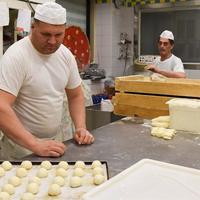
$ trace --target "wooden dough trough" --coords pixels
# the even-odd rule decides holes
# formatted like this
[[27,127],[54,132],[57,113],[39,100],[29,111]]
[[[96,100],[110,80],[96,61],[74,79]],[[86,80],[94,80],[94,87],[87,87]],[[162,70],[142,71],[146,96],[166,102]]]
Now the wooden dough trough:
[[114,99],[114,113],[118,115],[129,116],[134,116],[134,115],[145,118],[150,119],[163,115],[169,115],[168,105],[165,103],[169,100],[173,98],[191,98],[200,99],[200,80],[190,79],[166,78],[165,80],[161,80],[151,81],[150,77],[146,77],[141,75],[133,75],[131,76],[117,77],[115,80],[115,89],[116,91]]

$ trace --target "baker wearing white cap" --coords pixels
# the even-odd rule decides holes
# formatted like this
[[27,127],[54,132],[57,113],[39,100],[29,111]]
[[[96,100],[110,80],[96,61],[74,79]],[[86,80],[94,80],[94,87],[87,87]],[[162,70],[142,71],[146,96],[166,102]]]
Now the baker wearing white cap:
[[0,159],[12,159],[21,158],[31,153],[41,156],[45,156],[58,157],[63,155],[65,151],[65,146],[63,143],[63,135],[60,129],[61,119],[63,107],[63,99],[66,91],[68,99],[70,113],[75,126],[74,138],[78,144],[91,144],[94,140],[92,134],[87,131],[85,123],[85,112],[83,96],[81,85],[81,80],[75,59],[71,52],[62,44],[65,32],[66,14],[66,10],[61,5],[52,2],[48,2],[36,7],[34,19],[31,28],[31,34],[15,43],[11,46],[7,50],[0,61],[0,126],[3,133],[3,137],[0,144]]
[[147,65],[146,69],[152,71],[152,72],[160,74],[166,77],[173,78],[185,78],[186,76],[184,70],[183,64],[180,58],[179,58],[173,54],[172,55],[172,50],[174,47],[174,36],[172,32],[168,30],[166,30],[161,33],[159,38],[158,41],[158,48],[160,56],[161,57],[156,58],[153,64],[151,64]]

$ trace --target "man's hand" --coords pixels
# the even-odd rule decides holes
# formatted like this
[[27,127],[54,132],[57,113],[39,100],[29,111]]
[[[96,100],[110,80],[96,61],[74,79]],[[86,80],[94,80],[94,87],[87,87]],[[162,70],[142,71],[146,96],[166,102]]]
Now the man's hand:
[[158,68],[154,65],[152,64],[150,64],[146,66],[145,69],[145,70],[149,70],[155,73],[159,73],[159,68]]
[[76,130],[74,134],[74,137],[75,141],[79,144],[92,144],[94,142],[94,138],[93,136],[87,129],[83,128],[80,128],[76,129]]
[[38,139],[35,144],[31,150],[37,155],[45,157],[59,157],[63,155],[65,151],[66,148],[64,144],[60,142],[53,140],[40,140]]

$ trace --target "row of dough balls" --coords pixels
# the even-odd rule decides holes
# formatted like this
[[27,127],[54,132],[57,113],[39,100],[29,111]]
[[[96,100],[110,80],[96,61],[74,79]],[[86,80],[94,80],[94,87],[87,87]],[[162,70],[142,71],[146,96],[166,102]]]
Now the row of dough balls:
[[[3,170],[8,171],[12,169],[13,168],[12,164],[8,161],[3,161],[1,165],[1,169],[5,169]],[[24,169],[28,170],[32,169],[32,162],[27,160],[24,161],[23,160],[20,166],[22,168],[26,168]],[[41,162],[40,166],[48,170],[50,170],[52,167],[52,165],[50,161],[49,161],[46,160]],[[69,166],[67,162],[65,161],[61,161],[58,163],[58,167],[60,168],[64,168],[65,170],[68,169]],[[86,166],[84,162],[82,161],[76,161],[75,166],[75,168],[80,168],[84,169]],[[96,160],[92,162],[91,168],[93,168],[98,167],[102,165],[100,161]]]
[[[23,161],[22,160],[20,167],[25,169],[28,170],[32,169],[32,162],[27,160]],[[3,161],[1,165],[1,169],[5,169],[3,170],[8,171],[12,169],[13,167],[13,165],[8,161]],[[48,170],[49,170],[53,167],[52,166],[51,162],[46,160],[47,161],[42,161],[40,165],[42,167]],[[68,163],[65,161],[61,161],[58,163],[58,167],[66,169],[68,169]]]

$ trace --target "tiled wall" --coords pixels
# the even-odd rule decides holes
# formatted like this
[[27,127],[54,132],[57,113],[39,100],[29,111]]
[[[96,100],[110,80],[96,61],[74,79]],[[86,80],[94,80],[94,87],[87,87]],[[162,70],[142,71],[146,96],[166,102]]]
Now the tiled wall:
[[[129,40],[133,41],[133,33],[134,13],[133,8],[128,8],[124,7],[119,9],[116,9],[113,4],[96,4],[95,7],[95,58],[94,62],[98,63],[100,68],[106,69],[106,76],[119,76],[123,75],[124,67],[124,60],[118,60],[119,55],[119,51],[120,47],[118,43],[120,42],[120,32],[127,32]],[[130,48],[130,54],[131,58],[129,60],[127,64],[127,73],[130,65],[132,69],[133,46],[131,43]]]

